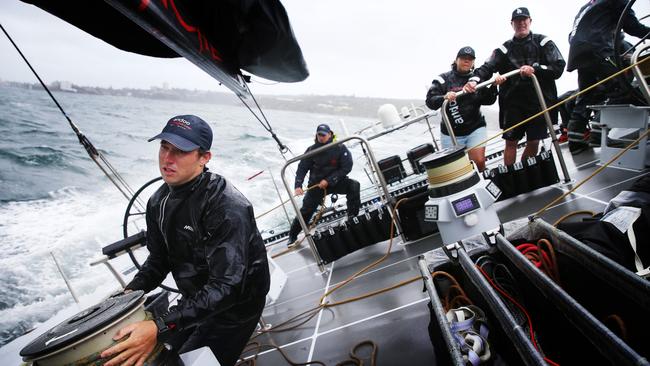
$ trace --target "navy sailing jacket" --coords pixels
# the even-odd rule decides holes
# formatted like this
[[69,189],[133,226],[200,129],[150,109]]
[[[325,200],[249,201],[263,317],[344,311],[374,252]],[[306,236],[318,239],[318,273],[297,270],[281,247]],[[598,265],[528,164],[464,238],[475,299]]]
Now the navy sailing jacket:
[[[492,55],[482,66],[475,70],[476,77],[471,79],[478,82],[490,79],[495,72],[502,74],[518,69],[522,66],[529,65],[533,67],[541,88],[547,106],[554,104],[557,98],[557,91],[555,82],[562,74],[566,64],[559,50],[552,40],[543,35],[530,32],[528,36],[520,39],[514,37],[493,51]],[[504,122],[504,114],[508,107],[513,106],[530,110],[541,110],[537,95],[533,85],[532,78],[523,78],[519,76],[512,76],[499,87],[500,122]],[[552,120],[557,121],[557,113],[552,113]]]
[[[567,71],[572,71],[580,67],[586,67],[601,61],[606,58],[614,55],[614,46],[613,37],[617,23],[628,1],[622,0],[597,0],[589,2],[581,8],[574,20],[573,28],[569,36],[570,49],[569,50]],[[641,38],[650,32],[650,28],[640,23],[633,10],[629,9],[624,18],[622,24],[623,31],[631,35]]]
[[127,289],[150,291],[160,284],[170,271],[183,297],[177,306],[173,307],[161,319],[167,324],[173,324],[174,329],[181,330],[214,316],[221,322],[232,324],[244,323],[259,313],[259,303],[263,304],[270,285],[270,278],[265,248],[255,222],[253,209],[249,201],[232,185],[221,176],[205,171],[196,178],[180,187],[173,187],[163,184],[148,201],[146,214],[147,228],[147,245],[149,256],[131,283],[127,285]]
[[[467,136],[477,129],[486,125],[485,119],[480,110],[480,105],[491,105],[496,101],[497,91],[497,87],[484,88],[475,93],[468,94],[459,98],[453,102],[449,102],[447,106],[447,115],[450,121],[456,136]],[[444,101],[444,97],[447,92],[459,92],[463,87],[474,74],[472,71],[464,74],[457,72],[454,65],[452,70],[439,75],[433,80],[426,97],[426,104],[430,109],[435,110],[439,109],[442,105]],[[446,135],[449,135],[445,123],[441,124],[441,132]]]
[[[308,187],[318,184],[323,178],[327,181],[329,186],[334,186],[352,170],[353,162],[350,151],[342,144],[340,144],[309,158],[303,159],[300,162],[297,169],[294,187],[297,188],[302,187],[305,176],[309,172],[309,176]],[[305,153],[309,152],[325,145],[317,142],[306,149]]]

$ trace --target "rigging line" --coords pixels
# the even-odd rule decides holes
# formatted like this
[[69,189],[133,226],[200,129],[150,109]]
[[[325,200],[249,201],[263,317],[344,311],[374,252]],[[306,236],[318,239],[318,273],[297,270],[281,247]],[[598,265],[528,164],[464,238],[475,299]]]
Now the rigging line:
[[243,83],[248,92],[251,96],[257,108],[260,112],[265,122],[268,127],[268,131],[271,132],[272,128],[268,119],[264,113],[262,109],[258,103],[254,95],[250,89],[247,83]]
[[124,191],[124,190],[113,177],[116,175],[111,175],[96,159],[96,157],[92,156],[91,157],[91,158],[105,175],[116,187],[123,195],[127,200],[128,200],[132,199],[128,196],[128,193]]
[[[128,193],[133,194],[133,191],[119,174],[102,154],[97,150],[89,139],[84,135],[70,118],[44,82],[23,53],[3,26],[0,23],[0,28],[32,72],[35,76],[41,85],[64,116],[72,129],[77,136],[80,144],[84,147],[87,153],[100,169],[118,189],[125,197],[128,201],[130,198]],[[107,171],[100,163],[97,159],[98,157],[105,163],[107,167],[113,174],[115,178],[111,177]],[[123,187],[119,186],[118,181],[122,183]]]
[[7,32],[4,27],[0,23],[0,28],[12,44],[19,54],[36,77],[40,83],[62,113],[69,123],[71,127],[77,135],[80,135],[81,133],[77,127],[72,121],[63,109],[57,100],[53,95],[35,70],[19,48],[12,38]]
[[604,164],[570,190],[554,200],[548,204],[531,216],[533,219],[540,216],[543,213],[550,207],[572,193],[585,183],[598,174],[625,153],[633,147],[637,145],[640,141],[650,133],[650,129],[648,129],[635,140],[629,144],[626,148],[622,150],[613,157],[606,163]]
[[[293,154],[289,148],[280,141],[278,136],[275,133],[270,123],[256,99],[246,82],[244,82],[244,86],[253,100],[262,117],[260,118],[253,110],[244,100],[242,96],[237,95],[240,100],[248,109],[254,116],[263,127],[266,131],[270,133],[272,138],[275,140],[284,159],[287,161],[286,156],[285,158],[284,153],[288,151]],[[265,120],[263,122],[262,118]]]
[[[124,189],[128,192],[129,196],[125,195],[125,197],[129,200],[134,196],[135,192],[126,181],[122,176],[105,157],[104,155],[100,153],[99,156],[104,164],[108,167],[111,172],[119,182],[123,185]],[[135,203],[138,205],[137,209],[141,212],[145,212],[145,205],[138,196]]]
[[[629,0],[621,12],[620,16],[618,18],[616,25],[612,34],[612,43],[614,46],[614,50],[618,50],[620,53],[620,48],[622,41],[624,37],[620,38],[620,33],[623,27],[623,19],[630,15],[630,11],[636,0]],[[620,56],[617,56],[615,61],[616,65],[614,66],[618,66],[622,63]]]
[[505,133],[510,131],[533,120],[547,112],[552,110],[569,101],[593,89],[601,84],[605,83],[650,59],[649,57],[628,66],[622,69],[584,89],[579,91],[576,93],[537,113],[514,125],[477,144],[467,149],[469,151],[489,142]]
[[642,43],[646,41],[646,39],[650,36],[650,32],[648,32],[645,36],[640,39],[636,44],[632,46],[627,50],[620,55],[620,57],[623,57]]

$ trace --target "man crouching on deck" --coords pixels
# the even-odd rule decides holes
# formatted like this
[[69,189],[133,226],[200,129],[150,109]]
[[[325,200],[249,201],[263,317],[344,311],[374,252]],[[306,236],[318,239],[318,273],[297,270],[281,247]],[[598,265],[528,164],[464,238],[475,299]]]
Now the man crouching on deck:
[[148,259],[124,291],[140,290],[151,291],[159,285],[170,271],[183,297],[180,301],[161,317],[132,324],[121,329],[114,337],[116,341],[128,335],[128,339],[108,349],[100,355],[104,358],[113,357],[105,365],[142,365],[158,342],[169,343],[179,354],[205,346],[210,348],[222,366],[234,365],[254,330],[262,313],[270,281],[266,252],[254,218],[253,208],[247,199],[229,182],[217,174],[208,172],[205,166],[211,158],[212,131],[208,124],[197,116],[183,115],[170,119],[160,134],[148,140],[161,139],[159,154],[159,169],[165,183],[149,199],[146,211]]

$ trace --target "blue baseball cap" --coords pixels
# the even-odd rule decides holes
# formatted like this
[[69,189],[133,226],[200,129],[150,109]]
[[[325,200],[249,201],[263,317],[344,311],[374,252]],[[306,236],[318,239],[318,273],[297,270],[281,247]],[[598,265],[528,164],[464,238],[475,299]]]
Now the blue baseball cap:
[[318,134],[325,135],[330,133],[331,132],[332,132],[330,128],[327,124],[320,124],[317,128],[317,129],[316,133]]
[[180,115],[170,119],[165,126],[160,134],[153,137],[148,140],[150,142],[156,139],[167,141],[179,149],[186,152],[192,151],[200,148],[205,151],[209,151],[212,143],[212,131],[209,125],[202,119],[194,115]]

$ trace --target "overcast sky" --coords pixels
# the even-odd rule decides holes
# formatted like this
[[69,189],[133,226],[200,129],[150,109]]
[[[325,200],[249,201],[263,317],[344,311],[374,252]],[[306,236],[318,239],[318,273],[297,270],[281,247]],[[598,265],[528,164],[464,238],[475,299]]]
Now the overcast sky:
[[[427,88],[434,76],[446,71],[460,46],[470,45],[477,50],[477,64],[481,64],[493,50],[514,34],[510,25],[510,14],[517,6],[528,6],[533,20],[531,30],[551,37],[566,58],[568,51],[567,36],[575,15],[586,0],[499,1],[374,0],[283,0],[295,33],[302,48],[311,76],[302,83],[266,85],[256,83],[250,86],[255,94],[326,94],[423,99]],[[157,59],[123,52],[33,6],[14,0],[0,0],[0,20],[46,82],[65,80],[82,85],[147,88],[153,85],[160,86],[165,82],[174,87],[223,91],[228,90],[184,59]],[[4,35],[0,34],[0,79],[32,82],[36,81]],[[576,86],[576,72],[564,74],[558,85],[560,93]],[[637,0],[634,8],[639,18],[650,13],[650,0]],[[647,18],[643,24],[650,24]]]

